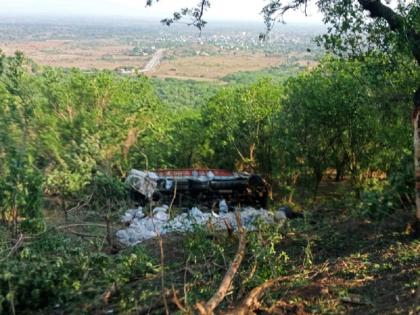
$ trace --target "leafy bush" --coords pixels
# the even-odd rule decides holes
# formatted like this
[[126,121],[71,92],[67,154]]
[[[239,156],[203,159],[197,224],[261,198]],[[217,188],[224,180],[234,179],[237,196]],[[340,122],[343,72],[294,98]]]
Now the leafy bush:
[[370,190],[363,191],[360,198],[361,200],[354,212],[355,216],[361,217],[365,217],[373,219],[381,219],[388,215],[392,212],[394,208],[393,197],[385,194],[385,188],[379,187]]
[[3,169],[8,168],[0,179],[0,213],[1,217],[8,225],[12,226],[15,233],[22,229],[25,231],[38,232],[43,229],[43,224],[42,219],[43,215],[42,211],[43,199],[42,188],[43,190],[43,177],[37,169],[25,163],[15,163],[17,160],[9,160],[9,165],[3,165]]
[[[69,238],[57,233],[47,233],[31,245],[25,248],[15,257],[0,261],[0,313],[7,312],[14,308],[16,313],[49,309],[56,307],[70,313],[79,313],[77,309],[66,309],[69,302],[82,308],[82,303],[95,301],[95,297],[100,295],[113,285],[120,286],[134,279],[156,271],[153,261],[146,255],[140,247],[132,248],[113,256],[103,253],[85,243]],[[121,294],[129,294],[129,292],[121,292]],[[95,307],[85,305],[84,308]]]
[[[195,226],[193,232],[186,237],[184,244],[188,257],[189,264],[193,266],[208,266],[206,272],[197,272],[194,276],[194,282],[195,284],[189,295],[189,299],[193,302],[199,300],[205,300],[211,297],[215,287],[218,285],[222,275],[220,272],[220,265],[224,265],[226,262],[226,248],[232,244],[225,237],[217,238],[204,227],[200,226]],[[204,282],[208,284],[205,286],[200,285]]]
[[100,171],[95,172],[89,185],[87,185],[83,191],[83,194],[92,196],[90,202],[90,206],[94,209],[98,210],[102,210],[106,209],[112,211],[120,209],[120,205],[126,205],[128,195],[128,191],[122,180],[110,175]]
[[[252,288],[262,283],[268,279],[272,279],[284,275],[285,271],[284,267],[290,257],[284,252],[279,250],[279,245],[283,238],[281,231],[284,231],[284,225],[269,225],[266,223],[260,222],[255,232],[248,233],[248,248],[250,255],[250,261],[247,265],[251,267],[255,264],[257,268],[252,278],[248,281],[247,285]],[[249,270],[244,273],[249,275]]]
[[414,204],[414,173],[413,164],[411,161],[411,156],[407,155],[400,164],[392,168],[387,180],[369,179],[364,185],[361,195],[361,200],[357,208],[357,215],[374,219],[381,219],[393,213],[398,208],[412,208]]

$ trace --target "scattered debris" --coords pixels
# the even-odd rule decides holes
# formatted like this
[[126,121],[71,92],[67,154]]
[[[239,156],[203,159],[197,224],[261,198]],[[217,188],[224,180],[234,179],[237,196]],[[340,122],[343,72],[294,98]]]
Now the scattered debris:
[[[165,205],[154,208],[150,216],[145,215],[142,207],[128,210],[122,217],[121,221],[129,226],[127,228],[117,231],[116,235],[119,241],[126,246],[134,245],[151,238],[171,232],[187,232],[192,230],[196,226],[203,226],[209,223],[213,225],[215,229],[225,229],[227,224],[233,227],[233,229],[237,229],[237,224],[235,216],[235,212],[218,212],[220,214],[203,212],[199,208],[194,207],[170,219],[168,212],[169,207]],[[256,209],[252,207],[247,207],[240,210],[242,226],[248,230],[254,230],[256,223],[260,220],[269,224],[281,224],[287,217],[283,210],[273,212],[263,209]]]
[[228,206],[225,200],[226,199],[222,199],[219,203],[219,211],[222,213],[227,213],[228,211]]

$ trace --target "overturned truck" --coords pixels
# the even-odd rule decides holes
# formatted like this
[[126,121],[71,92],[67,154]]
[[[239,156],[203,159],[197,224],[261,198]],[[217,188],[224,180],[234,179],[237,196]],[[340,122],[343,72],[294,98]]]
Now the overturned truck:
[[166,203],[173,203],[179,206],[192,206],[198,204],[205,205],[212,208],[219,201],[224,200],[230,205],[248,205],[266,207],[268,198],[268,191],[266,183],[260,175],[217,169],[179,169],[146,171],[142,171],[133,169],[127,174],[126,183],[130,188],[130,196],[140,205],[144,205],[151,201]]

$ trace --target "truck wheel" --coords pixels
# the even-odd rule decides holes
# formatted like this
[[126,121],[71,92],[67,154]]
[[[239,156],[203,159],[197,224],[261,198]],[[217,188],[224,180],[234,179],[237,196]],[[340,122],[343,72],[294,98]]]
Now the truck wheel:
[[147,201],[146,197],[142,194],[137,191],[131,189],[129,193],[130,195],[130,199],[134,201],[136,205],[142,206],[142,207],[146,205]]
[[156,191],[152,194],[152,201],[157,202],[158,202],[162,199],[163,195],[160,192]]

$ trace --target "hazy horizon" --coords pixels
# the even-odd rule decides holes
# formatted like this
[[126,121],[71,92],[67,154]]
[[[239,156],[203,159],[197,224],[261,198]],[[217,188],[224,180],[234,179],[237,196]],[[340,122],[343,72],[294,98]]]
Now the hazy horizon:
[[[100,18],[140,20],[145,19],[149,21],[158,21],[164,18],[171,16],[173,12],[178,10],[183,7],[190,7],[195,6],[197,0],[178,0],[176,3],[162,0],[150,7],[145,7],[146,0],[16,0],[12,1],[4,0],[0,0],[0,17],[18,18],[22,17],[31,18],[60,18],[64,17],[71,18],[92,18],[96,19]],[[209,21],[230,22],[252,22],[263,23],[263,18],[260,13],[266,1],[262,0],[245,1],[237,0],[214,0],[210,2],[212,6],[206,13],[205,19]],[[311,24],[321,24],[321,17],[317,10],[313,7],[309,9],[309,16],[306,17],[303,12],[290,12],[285,17],[286,23]],[[240,8],[240,14],[238,14],[238,8]]]
[[[161,23],[162,18],[152,17],[131,17],[115,15],[113,16],[101,16],[67,15],[46,15],[38,14],[34,15],[26,14],[4,14],[0,13],[0,24],[12,23],[21,24],[46,24],[63,25],[76,23],[81,25],[94,24],[112,23],[116,25],[132,25],[149,23],[150,25],[154,24],[158,27],[168,27]],[[241,20],[212,19],[206,26],[206,28],[211,28],[215,26],[225,25],[238,26],[246,24],[247,26],[264,28],[265,26],[263,20]],[[322,27],[326,24],[321,22],[313,21],[304,22],[302,21],[287,21],[284,23],[278,23],[277,29],[283,27],[299,26],[300,27],[311,27],[315,26]],[[176,23],[171,27],[192,27],[181,23]]]

